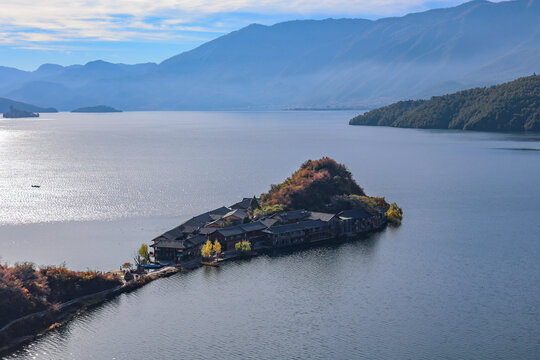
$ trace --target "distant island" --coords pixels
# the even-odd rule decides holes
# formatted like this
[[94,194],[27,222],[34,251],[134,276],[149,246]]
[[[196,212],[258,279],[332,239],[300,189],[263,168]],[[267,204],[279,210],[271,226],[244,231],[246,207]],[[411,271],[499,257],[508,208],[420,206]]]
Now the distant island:
[[520,78],[514,81],[486,88],[477,88],[461,91],[447,95],[433,97],[429,100],[416,100],[402,101],[383,107],[369,111],[350,120],[349,125],[370,125],[415,128],[436,129],[452,129],[486,131],[540,131],[540,76],[535,74],[531,76]]
[[6,118],[24,118],[35,117],[39,117],[39,113],[35,113],[28,111],[16,109],[11,106],[9,111],[4,113],[3,112],[3,117]]
[[99,106],[82,107],[71,111],[74,113],[107,113],[118,112],[122,112],[122,110],[119,110],[109,106],[101,105],[97,105]]

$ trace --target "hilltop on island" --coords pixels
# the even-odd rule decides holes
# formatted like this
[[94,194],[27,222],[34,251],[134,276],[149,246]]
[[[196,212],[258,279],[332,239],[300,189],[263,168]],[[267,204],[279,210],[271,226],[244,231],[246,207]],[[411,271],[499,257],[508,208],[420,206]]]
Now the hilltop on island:
[[462,91],[448,95],[433,97],[429,100],[402,101],[383,107],[369,111],[350,120],[349,125],[370,125],[434,129],[453,129],[487,131],[540,131],[540,75],[533,75],[518,79],[514,81],[487,88],[478,88]]
[[122,112],[122,110],[119,110],[109,106],[101,105],[97,105],[99,106],[82,107],[71,111],[74,113],[107,113],[118,112]]

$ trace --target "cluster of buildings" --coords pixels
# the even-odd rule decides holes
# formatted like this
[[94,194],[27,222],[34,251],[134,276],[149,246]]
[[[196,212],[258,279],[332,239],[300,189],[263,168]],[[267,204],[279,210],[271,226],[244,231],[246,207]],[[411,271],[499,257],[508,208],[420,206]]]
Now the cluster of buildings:
[[261,218],[252,219],[248,218],[248,210],[251,199],[246,198],[230,207],[221,207],[192,218],[152,240],[151,246],[154,250],[155,260],[161,263],[177,263],[183,259],[199,256],[201,248],[208,239],[213,242],[218,241],[226,254],[235,252],[235,244],[245,240],[250,241],[253,250],[259,250],[313,243],[355,236],[365,232],[373,231],[381,228],[385,225],[387,220],[384,212],[369,213],[361,209],[355,209],[342,211],[336,214],[299,210],[288,211]]

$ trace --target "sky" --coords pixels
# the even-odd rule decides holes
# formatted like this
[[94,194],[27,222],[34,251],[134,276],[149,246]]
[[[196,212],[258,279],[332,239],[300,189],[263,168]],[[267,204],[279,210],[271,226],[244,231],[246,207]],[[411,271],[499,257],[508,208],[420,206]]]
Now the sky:
[[455,6],[466,1],[460,0],[427,1],[423,0],[0,0],[0,65],[31,71],[46,63],[53,63],[63,65],[82,64],[99,59],[116,63],[129,63],[160,62],[170,57],[194,48],[205,42],[253,23],[268,25],[284,21],[297,19],[358,18],[374,19],[391,16],[401,16],[406,14],[435,8]]

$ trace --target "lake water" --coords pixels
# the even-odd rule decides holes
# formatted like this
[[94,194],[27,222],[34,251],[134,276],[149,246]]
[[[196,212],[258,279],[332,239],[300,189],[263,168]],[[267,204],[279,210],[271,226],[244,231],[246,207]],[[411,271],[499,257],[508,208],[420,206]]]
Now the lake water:
[[385,197],[403,208],[405,217],[401,228],[389,229],[360,241],[229,263],[218,269],[205,268],[157,281],[75,318],[71,323],[34,341],[7,359],[464,359],[540,359],[540,134],[497,134],[347,126],[353,112],[268,112],[264,113],[176,112],[145,112],[112,114],[48,114],[39,119],[0,120],[0,254],[3,262],[32,261],[38,264],[65,264],[76,269],[113,269],[130,259],[137,246],[195,214],[263,192],[292,173],[304,160],[329,156],[346,164],[368,194]]

